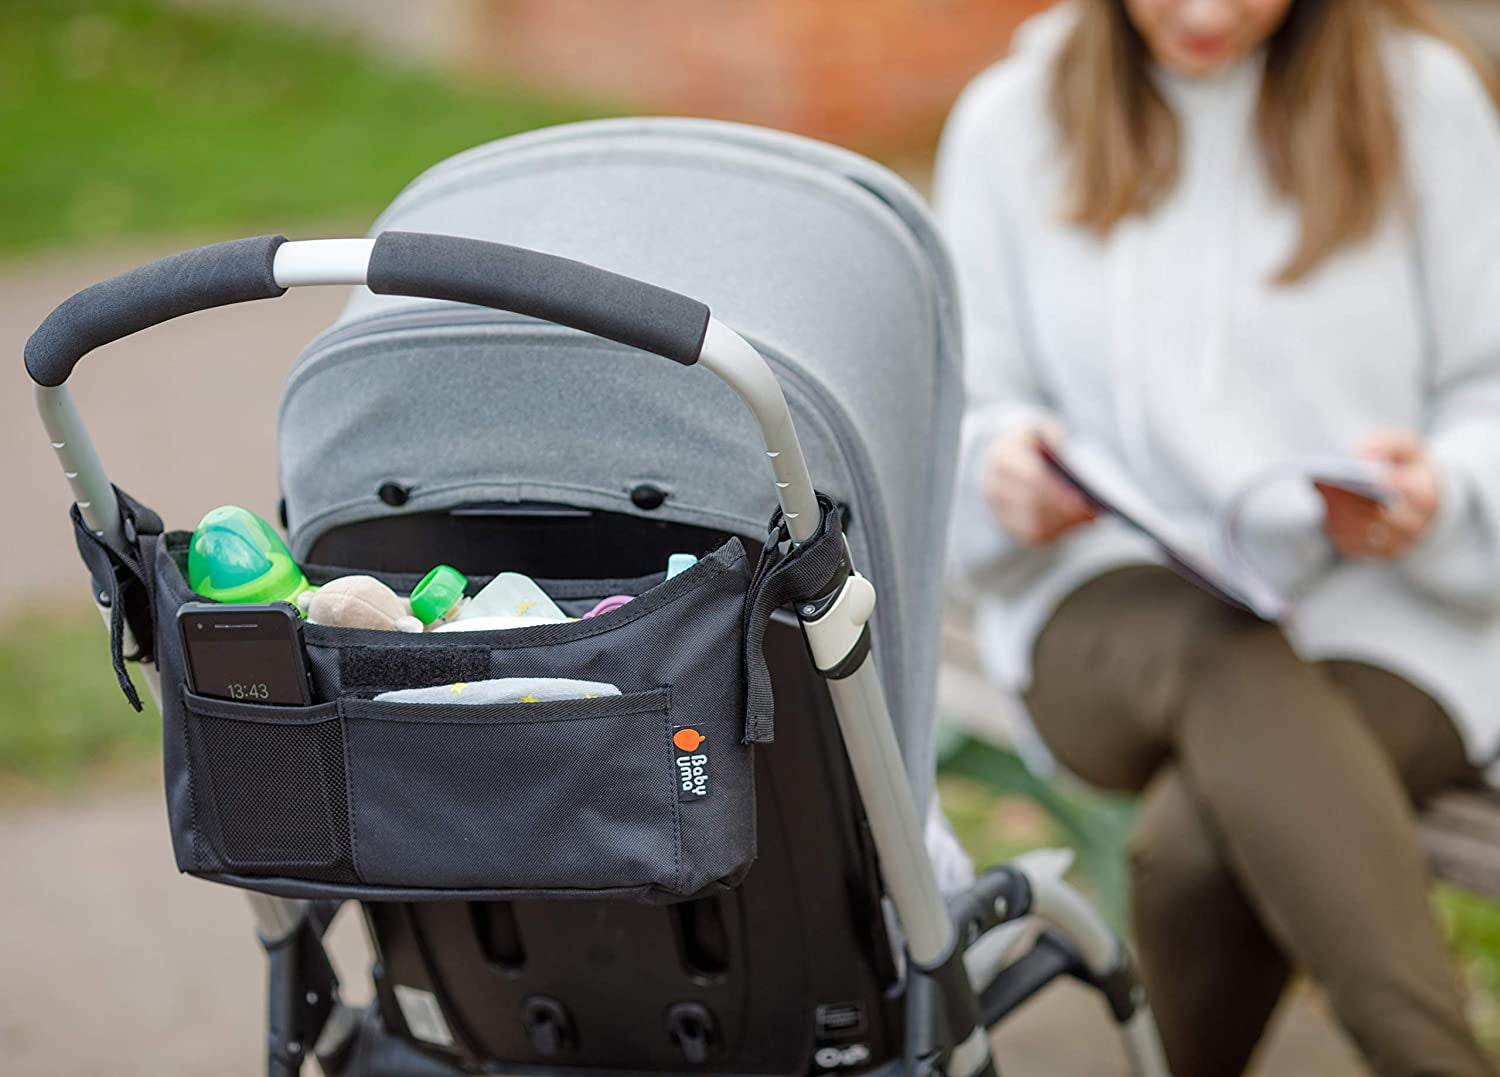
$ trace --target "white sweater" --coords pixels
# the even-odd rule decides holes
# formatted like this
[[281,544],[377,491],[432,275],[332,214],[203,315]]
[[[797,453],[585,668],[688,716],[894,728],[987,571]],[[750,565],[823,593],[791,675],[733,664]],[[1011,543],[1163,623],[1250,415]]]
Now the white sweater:
[[1102,240],[1059,219],[1063,174],[1047,104],[1051,62],[1071,14],[1064,6],[1023,28],[1016,54],[978,76],[949,119],[939,155],[935,202],[957,264],[964,314],[968,393],[952,553],[956,577],[976,601],[980,646],[990,675],[1017,692],[1028,684],[1032,643],[1053,609],[1070,591],[1109,568],[1159,560],[1147,542],[1108,519],[1077,529],[1047,550],[1023,550],[999,526],[979,491],[982,456],[996,437],[1042,414],[1111,453],[1163,509],[1204,530],[1232,490],[1268,466],[1308,452],[1347,452],[1379,429],[1413,430],[1423,435],[1443,478],[1440,514],[1415,548],[1395,562],[1341,561],[1321,534],[1321,501],[1298,484],[1252,506],[1247,529],[1281,585],[1297,597],[1285,630],[1304,659],[1361,659],[1399,673],[1440,700],[1457,723],[1473,761],[1488,766],[1500,750],[1500,119],[1474,70],[1449,46],[1416,33],[1391,34],[1387,51],[1405,146],[1413,213],[1391,212],[1379,234],[1289,288],[1271,282],[1291,253],[1299,230],[1295,209],[1273,193],[1260,166],[1252,125],[1263,62],[1258,56],[1206,81],[1157,76],[1184,129],[1181,181],[1169,199],[1147,218],[1131,218]]

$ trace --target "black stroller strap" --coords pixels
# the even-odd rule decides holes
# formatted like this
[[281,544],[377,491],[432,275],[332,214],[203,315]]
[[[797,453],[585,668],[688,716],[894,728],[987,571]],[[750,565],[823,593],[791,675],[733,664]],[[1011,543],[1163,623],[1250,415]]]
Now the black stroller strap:
[[[124,533],[124,546],[113,545],[88,527],[75,503],[70,510],[77,548],[91,575],[95,601],[109,609],[111,661],[122,692],[137,712],[144,707],[124,665],[127,659],[145,662],[155,660],[154,596],[146,559],[154,555],[155,544],[164,529],[159,515],[115,487]],[[139,649],[133,655],[124,655],[124,627],[128,625]]]
[[830,497],[817,494],[821,515],[819,528],[812,538],[784,553],[781,547],[789,538],[781,510],[772,515],[768,536],[750,584],[745,627],[745,656],[747,691],[746,743],[771,743],[774,739],[774,698],[769,669],[763,650],[764,637],[772,614],[781,607],[804,600],[822,598],[847,575],[848,569],[840,510]]

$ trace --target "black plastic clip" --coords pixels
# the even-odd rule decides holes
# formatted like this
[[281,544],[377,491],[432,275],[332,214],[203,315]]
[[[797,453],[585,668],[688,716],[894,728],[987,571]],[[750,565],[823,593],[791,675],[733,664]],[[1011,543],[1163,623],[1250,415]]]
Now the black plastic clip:
[[[113,544],[87,526],[76,503],[70,509],[78,551],[92,578],[94,601],[109,612],[111,661],[122,692],[137,712],[144,707],[123,663],[127,660],[146,662],[154,661],[156,640],[152,580],[148,563],[163,528],[160,516],[115,487],[124,535],[123,545]],[[126,626],[137,645],[130,656],[123,652]]]

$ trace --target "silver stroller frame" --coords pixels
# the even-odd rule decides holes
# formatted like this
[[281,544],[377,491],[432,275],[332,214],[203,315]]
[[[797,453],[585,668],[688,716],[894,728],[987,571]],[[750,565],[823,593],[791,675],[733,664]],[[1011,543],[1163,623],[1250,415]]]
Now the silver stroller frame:
[[[855,571],[831,600],[796,611],[816,666],[825,676],[906,953],[911,1005],[948,1032],[935,1034],[922,1071],[963,1076],[995,1073],[986,1029],[1061,973],[1078,976],[1103,991],[1121,1030],[1134,1073],[1147,1077],[1168,1072],[1153,1020],[1131,970],[1126,949],[1085,900],[1062,880],[1066,857],[1033,856],[985,873],[970,891],[948,902],[939,892],[866,629],[876,601],[875,587]],[[376,291],[466,301],[538,317],[711,370],[735,390],[759,425],[791,541],[804,542],[817,531],[820,509],[781,386],[764,358],[743,338],[686,297],[582,263],[496,243],[408,233],[401,237],[434,261],[431,276],[387,269]],[[387,233],[376,239],[266,241],[253,251],[245,241],[212,245],[180,254],[83,291],[61,306],[27,346],[27,367],[35,382],[36,406],[86,525],[114,547],[125,541],[117,499],[66,384],[75,364],[93,348],[180,315],[232,302],[277,296],[290,286],[371,284]],[[269,949],[296,935],[310,914],[307,901],[249,893],[261,940]],[[662,322],[701,310],[697,350],[652,346]],[[1013,922],[1027,915],[1050,927],[1029,954],[1012,963]],[[296,1073],[308,1045],[290,1043],[292,1064],[272,1050],[271,1073]],[[267,281],[245,285],[262,274],[267,241],[274,254]],[[160,701],[159,673],[143,666],[152,695]],[[456,295],[452,281],[456,271],[466,276]]]

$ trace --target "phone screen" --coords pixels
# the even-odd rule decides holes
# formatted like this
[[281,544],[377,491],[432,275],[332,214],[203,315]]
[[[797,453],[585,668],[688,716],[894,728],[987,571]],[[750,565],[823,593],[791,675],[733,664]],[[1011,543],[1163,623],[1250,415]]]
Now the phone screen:
[[246,608],[200,609],[185,608],[179,618],[192,691],[204,696],[246,703],[305,705],[310,702],[303,654],[295,617],[289,608]]

